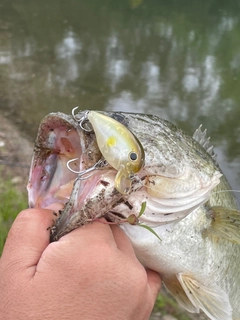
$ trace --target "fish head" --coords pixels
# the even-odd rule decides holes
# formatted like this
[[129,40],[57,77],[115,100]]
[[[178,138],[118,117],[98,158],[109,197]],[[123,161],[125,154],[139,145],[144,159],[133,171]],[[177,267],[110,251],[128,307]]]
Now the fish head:
[[[119,112],[103,112],[105,126],[110,126],[110,130],[105,130],[99,135],[101,127],[99,117],[96,125],[91,121],[94,130],[84,130],[79,124],[78,120],[86,116],[86,111],[80,111],[76,117],[66,115],[62,113],[52,113],[45,117],[41,123],[35,145],[28,186],[29,202],[30,207],[45,207],[52,203],[58,202],[63,204],[64,208],[55,226],[52,239],[56,240],[77,227],[103,217],[112,222],[120,223],[128,220],[129,216],[135,215],[137,223],[143,223],[151,227],[157,226],[182,219],[196,208],[209,199],[211,191],[220,181],[221,174],[213,160],[200,145],[173,125],[157,117]],[[115,148],[110,148],[107,153],[104,147],[108,138],[114,135],[116,139],[128,145],[130,135],[136,138],[138,149],[127,149],[118,142]],[[135,160],[135,153],[140,156],[140,165],[132,164]],[[109,165],[95,165],[101,163],[102,159],[106,159]],[[143,214],[139,215],[142,209],[143,202],[147,204]],[[116,167],[113,160],[117,158],[120,163]],[[115,132],[114,127],[120,124],[120,129]],[[114,119],[112,127],[110,119]],[[101,134],[106,135],[103,140]]]

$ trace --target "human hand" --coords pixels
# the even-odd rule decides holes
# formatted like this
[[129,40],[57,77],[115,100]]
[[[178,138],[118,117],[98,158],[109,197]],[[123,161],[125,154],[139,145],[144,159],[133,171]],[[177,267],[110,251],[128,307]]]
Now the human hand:
[[129,239],[118,226],[111,226],[98,222],[79,228],[64,236],[57,242],[49,243],[49,232],[48,228],[52,223],[52,211],[45,209],[28,209],[18,215],[9,233],[0,262],[0,319],[9,320],[15,319],[22,320],[32,319],[37,320],[47,319],[56,320],[66,319],[77,320],[81,319],[88,320],[112,320],[145,320],[149,318],[152,309],[159,290],[161,281],[158,274],[150,270],[146,271],[136,258]]

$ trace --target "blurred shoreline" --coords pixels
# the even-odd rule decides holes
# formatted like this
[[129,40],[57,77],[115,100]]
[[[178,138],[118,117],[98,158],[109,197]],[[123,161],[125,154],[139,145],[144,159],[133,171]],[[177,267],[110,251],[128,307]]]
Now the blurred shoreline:
[[32,154],[33,148],[33,144],[14,124],[10,122],[7,118],[0,114],[0,166],[1,178],[2,182],[10,180],[16,187],[19,191],[26,192],[26,189]]

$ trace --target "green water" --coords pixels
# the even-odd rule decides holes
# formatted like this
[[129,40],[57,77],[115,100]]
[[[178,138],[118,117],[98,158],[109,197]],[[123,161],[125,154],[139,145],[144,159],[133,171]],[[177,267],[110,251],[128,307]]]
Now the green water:
[[0,112],[13,120],[32,140],[36,136],[38,124],[44,115],[53,111],[62,111],[70,114],[72,108],[78,105],[83,109],[118,110],[156,114],[177,124],[190,134],[201,124],[207,128],[218,155],[218,160],[234,189],[240,189],[240,171],[239,167],[240,151],[240,13],[240,1],[201,0],[133,0],[129,1],[101,0],[14,0],[0,0]]

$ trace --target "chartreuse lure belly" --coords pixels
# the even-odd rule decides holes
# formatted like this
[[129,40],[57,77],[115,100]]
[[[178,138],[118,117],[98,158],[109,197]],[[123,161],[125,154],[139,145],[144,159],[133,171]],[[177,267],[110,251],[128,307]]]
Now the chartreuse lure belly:
[[136,173],[138,173],[144,165],[144,159],[145,159],[143,147],[136,137],[122,124],[116,120],[103,114],[90,110],[87,116],[92,126],[95,133],[98,146],[103,156],[110,165],[118,171],[115,180],[115,187],[120,193],[125,194],[129,192],[131,188],[132,179]]

